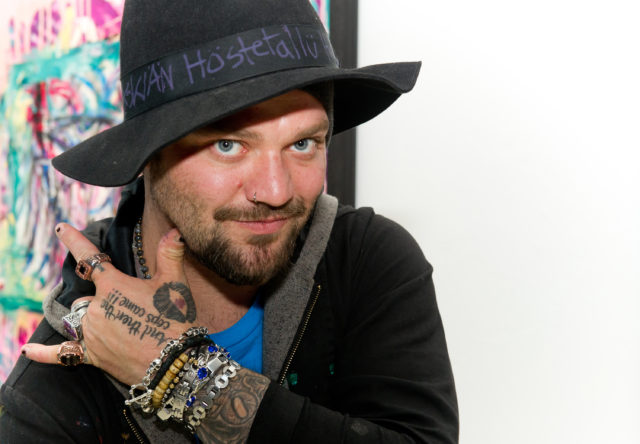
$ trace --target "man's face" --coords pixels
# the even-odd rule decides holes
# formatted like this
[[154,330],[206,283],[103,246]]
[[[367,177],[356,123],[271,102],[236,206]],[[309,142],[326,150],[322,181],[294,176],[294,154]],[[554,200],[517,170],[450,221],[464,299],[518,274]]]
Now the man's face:
[[171,226],[176,226],[184,237],[188,255],[235,285],[261,285],[287,267],[297,236],[307,220],[315,202],[323,188],[326,168],[326,151],[325,140],[329,125],[325,109],[314,97],[303,91],[296,90],[261,103],[192,133],[166,148],[151,161],[146,171],[149,177],[151,202]]

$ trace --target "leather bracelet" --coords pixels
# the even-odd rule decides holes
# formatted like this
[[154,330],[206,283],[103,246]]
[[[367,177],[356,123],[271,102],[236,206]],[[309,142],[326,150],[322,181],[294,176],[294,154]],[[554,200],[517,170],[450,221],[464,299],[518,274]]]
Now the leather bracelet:
[[177,357],[184,351],[204,344],[214,344],[212,340],[206,336],[194,336],[186,339],[182,342],[180,347],[171,351],[157,371],[149,386],[151,390],[155,389],[159,382]]
[[193,343],[199,343],[203,341],[210,341],[207,335],[209,330],[204,327],[191,327],[182,334],[179,339],[169,340],[161,352],[160,357],[153,360],[150,364],[145,375],[140,383],[132,385],[129,391],[130,395],[130,399],[124,401],[126,405],[138,405],[145,413],[151,413],[153,410],[151,406],[151,398],[155,388],[175,360],[181,353],[183,349],[191,347]]

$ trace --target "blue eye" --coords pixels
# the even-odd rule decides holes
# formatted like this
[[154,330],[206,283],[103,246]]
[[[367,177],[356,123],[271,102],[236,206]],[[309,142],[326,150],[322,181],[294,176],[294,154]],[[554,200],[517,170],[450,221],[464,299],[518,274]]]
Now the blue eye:
[[309,139],[303,139],[296,142],[292,145],[293,149],[299,152],[306,152],[310,151],[313,147],[315,143],[313,140]]
[[214,143],[214,147],[222,154],[237,154],[241,148],[241,144],[235,141],[223,139],[218,141]]

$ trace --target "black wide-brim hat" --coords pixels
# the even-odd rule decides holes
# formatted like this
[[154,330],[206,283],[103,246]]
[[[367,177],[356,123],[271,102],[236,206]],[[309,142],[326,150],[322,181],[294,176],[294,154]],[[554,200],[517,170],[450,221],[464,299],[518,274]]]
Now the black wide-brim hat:
[[65,175],[89,184],[101,186],[119,186],[134,181],[154,153],[199,128],[263,101],[295,89],[322,82],[332,82],[334,86],[334,114],[333,135],[376,117],[402,94],[413,89],[420,69],[420,62],[389,63],[354,69],[340,68],[323,25],[308,0],[126,0],[121,31],[121,78],[125,117],[123,122],[84,141],[53,159],[53,166]]

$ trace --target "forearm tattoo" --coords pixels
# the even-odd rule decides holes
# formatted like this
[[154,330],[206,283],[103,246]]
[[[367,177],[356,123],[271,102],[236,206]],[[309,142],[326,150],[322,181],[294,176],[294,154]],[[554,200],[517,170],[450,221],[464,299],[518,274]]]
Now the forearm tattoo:
[[153,297],[154,306],[157,311],[148,310],[138,304],[115,288],[110,291],[107,296],[100,304],[106,319],[120,323],[127,327],[129,335],[137,337],[141,340],[148,338],[155,339],[160,346],[170,339],[164,334],[171,326],[172,321],[179,323],[191,322],[195,321],[197,313],[195,303],[190,290],[185,284],[177,282],[170,282],[165,284],[157,290]]
[[196,432],[199,439],[204,443],[242,443],[246,441],[260,404],[269,384],[269,378],[245,369],[240,369],[236,377],[230,380],[229,386],[220,392],[219,397],[215,398],[213,405]]

